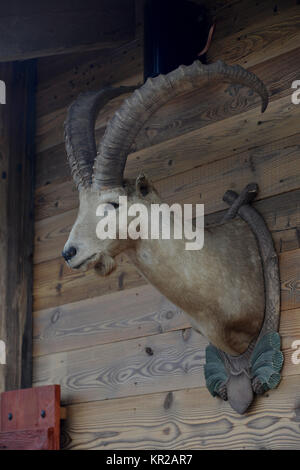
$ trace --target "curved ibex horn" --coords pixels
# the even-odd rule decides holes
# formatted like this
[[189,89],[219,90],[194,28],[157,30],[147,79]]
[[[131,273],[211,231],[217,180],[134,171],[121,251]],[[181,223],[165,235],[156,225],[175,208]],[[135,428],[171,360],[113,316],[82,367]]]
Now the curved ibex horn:
[[237,65],[229,66],[221,61],[208,65],[204,65],[196,60],[191,66],[181,66],[165,76],[161,75],[153,79],[149,78],[144,85],[133,93],[122,105],[109,122],[99,148],[94,167],[93,184],[96,189],[101,189],[105,187],[113,187],[122,185],[125,164],[132,145],[142,127],[152,114],[172,98],[200,87],[203,83],[218,80],[247,86],[258,93],[262,99],[262,112],[264,112],[268,104],[268,92],[262,81],[254,74]]
[[64,125],[65,133],[65,145],[69,163],[74,181],[78,189],[86,188],[92,184],[92,171],[95,158],[97,154],[94,129],[97,116],[101,108],[110,100],[122,94],[134,91],[136,87],[125,87],[111,88],[108,87],[96,92],[89,92],[81,93],[75,101],[69,107],[66,120]]

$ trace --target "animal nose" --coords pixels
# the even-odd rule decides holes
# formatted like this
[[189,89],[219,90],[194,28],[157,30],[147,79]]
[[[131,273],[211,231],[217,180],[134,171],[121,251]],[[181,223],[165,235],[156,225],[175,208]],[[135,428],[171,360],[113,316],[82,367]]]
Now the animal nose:
[[68,250],[64,250],[62,253],[62,255],[66,261],[68,261],[70,260],[76,255],[77,251],[75,247],[71,246]]

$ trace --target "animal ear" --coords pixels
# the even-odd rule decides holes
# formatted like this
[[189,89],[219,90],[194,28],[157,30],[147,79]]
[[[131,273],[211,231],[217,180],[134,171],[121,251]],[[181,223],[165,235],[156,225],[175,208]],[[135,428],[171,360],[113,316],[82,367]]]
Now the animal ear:
[[144,174],[141,174],[137,177],[136,182],[136,189],[137,193],[143,196],[143,197],[147,195],[150,191],[150,184],[147,178]]

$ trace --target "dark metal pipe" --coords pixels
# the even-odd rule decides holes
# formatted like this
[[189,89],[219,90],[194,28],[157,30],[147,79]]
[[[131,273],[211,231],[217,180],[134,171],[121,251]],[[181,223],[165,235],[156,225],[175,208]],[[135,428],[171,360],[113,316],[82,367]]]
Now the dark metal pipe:
[[[154,77],[160,74],[166,74],[175,69],[181,65],[189,65],[198,58],[198,54],[203,50],[207,42],[210,28],[212,24],[209,18],[209,15],[205,7],[196,4],[188,0],[147,0],[145,5],[144,20],[144,76],[145,80],[149,77]],[[201,61],[205,64],[205,55],[201,57]]]

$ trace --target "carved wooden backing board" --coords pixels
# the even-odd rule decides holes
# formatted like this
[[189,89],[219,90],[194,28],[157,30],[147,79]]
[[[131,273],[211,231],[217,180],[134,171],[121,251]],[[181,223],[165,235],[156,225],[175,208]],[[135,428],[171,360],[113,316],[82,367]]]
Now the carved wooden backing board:
[[51,385],[27,389],[5,392],[0,395],[0,450],[59,450],[60,446],[60,385]]

